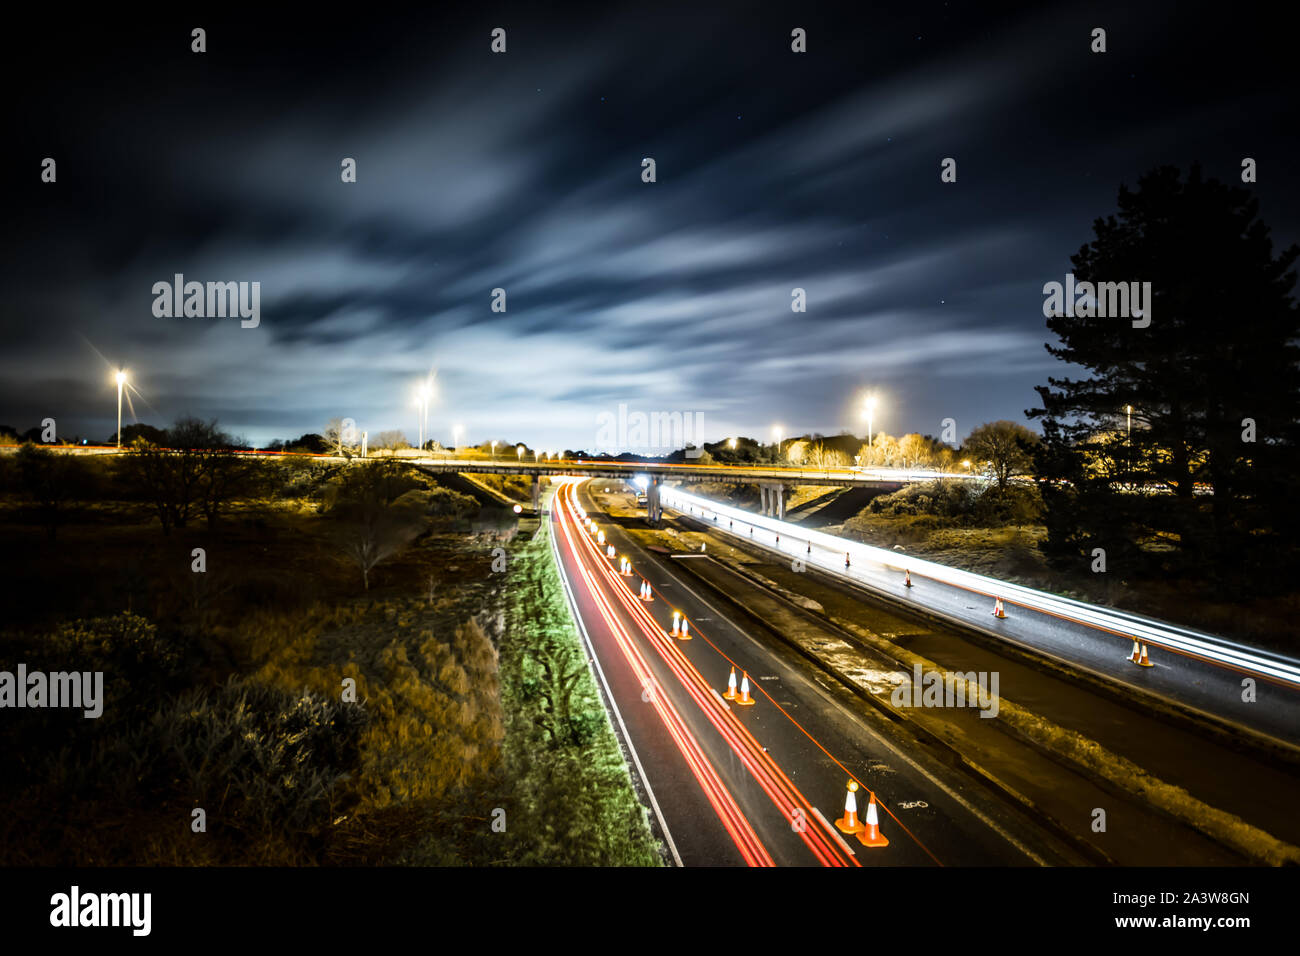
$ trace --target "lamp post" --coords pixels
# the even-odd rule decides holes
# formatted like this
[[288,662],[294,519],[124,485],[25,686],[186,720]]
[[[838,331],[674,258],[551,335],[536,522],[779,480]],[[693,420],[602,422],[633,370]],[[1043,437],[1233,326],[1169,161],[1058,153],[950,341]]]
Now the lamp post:
[[873,435],[873,420],[874,410],[877,403],[876,395],[868,395],[864,398],[863,407],[863,413],[867,423],[868,429],[868,446],[872,445]]
[[121,430],[122,426],[121,421],[123,389],[127,378],[125,371],[119,369],[115,376],[117,387],[117,449],[120,453],[121,447]]
[[453,436],[454,444],[453,449],[454,453],[458,453],[460,436],[463,430],[461,425],[458,424],[453,426]]
[[1131,433],[1131,427],[1132,405],[1125,405],[1127,426],[1126,444],[1127,462],[1130,480],[1132,479],[1132,456]]
[[491,444],[491,457],[493,461],[495,458],[495,447],[497,443],[497,440],[492,440],[490,444]]
[[772,429],[774,440],[775,449],[774,454],[774,461],[779,464],[781,447],[781,443],[783,436],[783,429],[781,425],[777,424]]

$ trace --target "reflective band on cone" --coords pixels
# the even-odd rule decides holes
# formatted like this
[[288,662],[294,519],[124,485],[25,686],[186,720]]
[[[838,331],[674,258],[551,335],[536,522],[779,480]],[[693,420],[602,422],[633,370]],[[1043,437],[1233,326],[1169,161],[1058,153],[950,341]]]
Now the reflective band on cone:
[[863,825],[858,819],[855,793],[859,787],[856,781],[849,780],[847,787],[847,793],[844,806],[844,817],[835,821],[836,827],[844,834],[858,833],[864,829]]
[[856,835],[859,842],[868,847],[878,848],[887,846],[890,842],[880,833],[877,807],[874,793],[870,793],[865,816],[865,827]]

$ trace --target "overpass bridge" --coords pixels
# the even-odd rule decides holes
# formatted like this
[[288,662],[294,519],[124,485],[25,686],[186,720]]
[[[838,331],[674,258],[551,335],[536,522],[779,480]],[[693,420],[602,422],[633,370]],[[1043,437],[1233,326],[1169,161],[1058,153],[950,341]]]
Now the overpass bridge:
[[659,486],[662,482],[756,484],[761,488],[762,514],[781,519],[785,516],[785,486],[793,484],[875,488],[883,492],[894,491],[909,483],[934,480],[937,476],[968,481],[968,476],[944,475],[928,470],[842,468],[820,469],[770,465],[731,465],[599,460],[549,460],[529,462],[502,460],[399,456],[401,460],[429,474],[450,473],[474,473],[531,476],[534,509],[540,508],[540,478],[548,476],[576,476],[613,479],[628,482],[635,478],[645,478],[648,516],[653,522],[660,518]]
[[[758,484],[761,492],[761,514],[782,520],[785,516],[785,487],[794,484],[870,488],[889,493],[907,484],[942,479],[984,481],[979,475],[942,473],[927,469],[873,468],[848,467],[817,469],[795,466],[765,465],[695,464],[688,462],[636,461],[578,459],[510,460],[506,458],[463,458],[452,455],[424,455],[414,449],[389,455],[370,455],[364,457],[394,459],[431,474],[468,473],[532,476],[533,510],[540,510],[540,478],[550,476],[576,476],[613,479],[628,482],[639,477],[646,479],[648,518],[657,522],[661,515],[659,487],[665,480],[680,484],[711,483]],[[358,461],[360,456],[287,452],[271,452],[240,449],[236,453],[265,457],[296,457]],[[50,451],[73,454],[119,454],[127,450],[111,446],[49,446]],[[19,445],[0,445],[0,453],[17,450]]]

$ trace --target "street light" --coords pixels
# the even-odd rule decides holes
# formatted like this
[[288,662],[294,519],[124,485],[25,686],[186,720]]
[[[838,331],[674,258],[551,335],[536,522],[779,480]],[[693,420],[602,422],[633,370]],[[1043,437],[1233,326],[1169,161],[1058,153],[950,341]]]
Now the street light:
[[779,424],[775,424],[772,429],[775,446],[774,460],[779,463],[781,441],[783,437],[783,427]]
[[453,447],[454,453],[458,452],[460,436],[464,427],[458,424],[453,426],[453,433],[454,445]]
[[124,370],[119,369],[115,375],[117,387],[117,449],[120,453],[121,447],[121,423],[122,401],[123,389],[127,379],[127,376]]
[[1131,426],[1132,405],[1126,405],[1127,430],[1126,447],[1128,462],[1128,469],[1131,481],[1132,464]]
[[492,440],[490,444],[491,444],[491,457],[494,461],[495,457],[495,447],[497,443],[497,440]]
[[878,400],[874,394],[870,394],[864,397],[863,406],[863,414],[867,422],[868,428],[868,446],[871,445],[873,437],[873,414]]
[[525,448],[523,444],[517,445],[517,457],[519,462],[521,463]]

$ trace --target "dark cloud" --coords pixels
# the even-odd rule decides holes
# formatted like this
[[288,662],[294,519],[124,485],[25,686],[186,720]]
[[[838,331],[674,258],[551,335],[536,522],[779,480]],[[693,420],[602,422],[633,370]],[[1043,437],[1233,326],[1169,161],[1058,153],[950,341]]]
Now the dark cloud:
[[[1063,276],[1095,217],[1113,211],[1117,188],[1154,164],[1204,161],[1210,174],[1233,177],[1243,154],[1261,159],[1263,212],[1282,243],[1295,237],[1297,189],[1284,178],[1290,140],[1278,112],[1287,88],[1282,44],[1237,4],[1232,17],[1184,4],[1096,7],[999,6],[994,13],[936,3],[884,14],[861,5],[816,10],[748,5],[707,13],[688,7],[534,9],[343,18],[331,23],[237,14],[210,21],[208,54],[188,54],[189,24],[166,18],[83,24],[79,32],[49,20],[28,25],[29,44],[6,66],[12,90],[46,82],[15,107],[5,254],[0,420],[25,427],[50,414],[68,431],[103,437],[113,430],[110,368],[124,363],[149,405],[136,410],[154,423],[188,412],[215,417],[258,441],[320,428],[330,416],[353,416],[368,430],[414,429],[413,382],[436,366],[440,397],[431,414],[435,436],[463,422],[471,439],[502,437],[561,447],[591,447],[598,415],[624,404],[646,411],[702,411],[710,435],[857,428],[851,401],[867,385],[884,392],[877,427],[935,433],[952,416],[963,433],[982,420],[1019,417],[1053,364],[1043,349],[1042,283]],[[243,330],[235,319],[154,318],[151,285],[180,272],[190,279],[260,281],[262,325]],[[57,186],[35,184],[34,168],[46,154],[60,160]],[[509,29],[510,53],[490,55],[487,34],[497,24]],[[791,26],[809,29],[809,54],[788,53]],[[1112,52],[1089,54],[1088,32],[1106,26]],[[939,183],[939,159],[958,158],[958,184]],[[339,183],[341,157],[358,159],[359,183]],[[507,289],[509,312],[490,312],[490,290]],[[640,182],[642,157],[656,158],[659,182]],[[807,290],[808,313],[790,313],[793,287]]]

